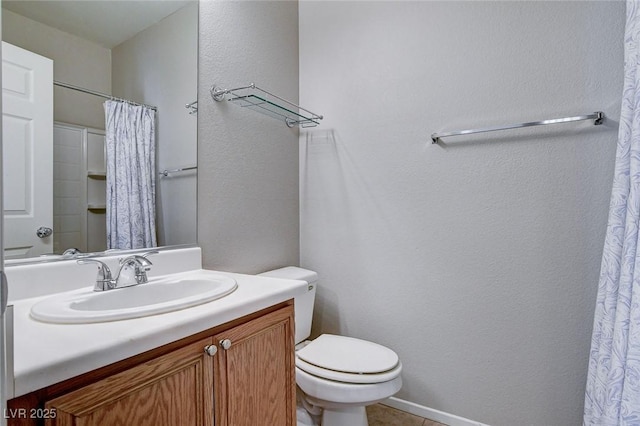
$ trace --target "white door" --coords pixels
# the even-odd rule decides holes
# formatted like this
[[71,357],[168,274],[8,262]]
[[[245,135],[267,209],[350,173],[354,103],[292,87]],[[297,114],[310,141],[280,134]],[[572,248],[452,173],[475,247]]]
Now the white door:
[[53,222],[53,61],[44,57],[2,41],[2,108],[3,164],[4,250],[5,259],[28,257],[53,252],[53,238],[52,234]]

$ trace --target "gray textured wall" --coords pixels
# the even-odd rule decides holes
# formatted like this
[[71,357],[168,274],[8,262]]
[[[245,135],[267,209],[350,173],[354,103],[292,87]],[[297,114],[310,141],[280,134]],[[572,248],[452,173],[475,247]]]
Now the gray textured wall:
[[200,3],[198,147],[198,242],[203,251],[203,265],[208,268],[253,273],[281,266],[297,264],[299,259],[298,130],[288,128],[284,123],[267,116],[225,102],[219,103],[212,100],[208,89],[215,84],[226,88],[243,86],[251,82],[297,104],[298,97],[298,2],[248,2],[204,1]]
[[[111,93],[111,51],[96,44],[24,17],[5,9],[3,13],[3,27],[2,40],[54,60],[54,79],[59,81],[105,93]],[[103,99],[60,87],[54,86],[54,120],[99,129],[104,129],[104,118]]]
[[[405,383],[399,398],[492,425],[580,425],[595,298],[612,179],[623,72],[624,2],[300,2],[300,103],[327,116],[321,127],[301,134],[301,265],[316,270],[321,278],[315,322],[316,332],[335,332],[375,340],[396,350],[403,362]],[[600,128],[585,122],[452,139],[432,147],[429,135],[436,131],[464,129],[588,113],[602,109],[610,119]]]

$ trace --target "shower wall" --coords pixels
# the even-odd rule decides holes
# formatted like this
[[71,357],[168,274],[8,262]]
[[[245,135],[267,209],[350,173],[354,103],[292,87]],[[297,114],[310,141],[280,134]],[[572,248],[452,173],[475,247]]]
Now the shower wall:
[[[594,307],[612,179],[623,72],[624,2],[374,2],[300,2],[300,103],[326,115],[320,127],[301,131],[301,265],[320,273],[314,333],[331,332],[371,339],[395,349],[403,362],[404,384],[399,399],[492,425],[579,425],[581,416]],[[441,145],[431,145],[431,132],[483,127],[590,113],[603,109],[609,120],[601,127],[585,122],[445,139]]]

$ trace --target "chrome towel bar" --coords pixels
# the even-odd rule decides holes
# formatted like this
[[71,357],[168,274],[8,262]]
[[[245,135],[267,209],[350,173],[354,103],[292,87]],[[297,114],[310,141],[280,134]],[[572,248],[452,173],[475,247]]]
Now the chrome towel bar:
[[539,121],[521,123],[510,125],[476,129],[472,129],[442,133],[434,133],[431,135],[432,143],[437,144],[442,137],[458,136],[463,135],[497,131],[512,129],[545,125],[566,123],[571,122],[589,120],[594,120],[594,125],[600,125],[603,123],[605,116],[603,112],[597,111],[592,114],[577,116],[551,119]]
[[197,166],[192,166],[188,167],[180,168],[168,170],[166,169],[162,171],[158,172],[160,176],[165,177],[169,176],[170,174],[177,173],[185,171],[193,170],[197,169]]

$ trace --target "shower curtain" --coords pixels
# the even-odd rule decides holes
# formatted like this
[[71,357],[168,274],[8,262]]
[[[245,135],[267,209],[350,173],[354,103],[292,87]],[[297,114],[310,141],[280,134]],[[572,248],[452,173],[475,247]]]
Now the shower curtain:
[[155,111],[145,106],[140,106],[121,101],[110,100],[104,103],[106,123],[106,193],[107,249],[127,249],[157,247],[156,237],[155,212]]
[[640,255],[638,247],[640,211],[640,3],[628,0],[624,43],[625,47],[624,84],[613,187],[598,289],[585,397],[584,425],[640,425]]

